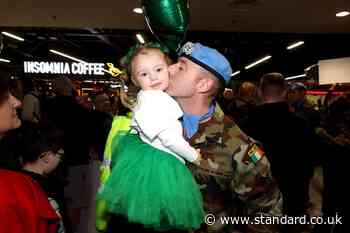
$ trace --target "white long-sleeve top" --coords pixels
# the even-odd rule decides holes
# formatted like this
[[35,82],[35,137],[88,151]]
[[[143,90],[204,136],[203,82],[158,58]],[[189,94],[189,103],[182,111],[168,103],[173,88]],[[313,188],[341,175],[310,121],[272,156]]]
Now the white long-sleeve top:
[[182,125],[179,119],[183,114],[182,110],[175,100],[165,92],[157,90],[141,90],[138,94],[137,99],[137,103],[134,109],[133,118],[131,122],[132,133],[138,133],[143,141],[160,150],[170,153],[183,163],[185,163],[184,159],[190,162],[192,162],[197,159],[197,153],[195,149],[189,145],[189,143],[184,139]]

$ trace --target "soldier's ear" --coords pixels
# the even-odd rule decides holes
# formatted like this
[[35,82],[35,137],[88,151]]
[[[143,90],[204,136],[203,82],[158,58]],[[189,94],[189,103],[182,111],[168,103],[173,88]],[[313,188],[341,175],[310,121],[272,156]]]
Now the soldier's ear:
[[197,89],[199,93],[206,93],[210,91],[215,85],[215,81],[212,78],[208,77],[201,77],[203,78],[199,79],[196,85]]

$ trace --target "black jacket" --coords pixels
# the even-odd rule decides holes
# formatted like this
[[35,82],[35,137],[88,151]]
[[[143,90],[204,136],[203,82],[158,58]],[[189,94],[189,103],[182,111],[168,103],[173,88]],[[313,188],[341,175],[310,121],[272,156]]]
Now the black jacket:
[[289,106],[287,102],[281,102],[277,103],[265,104],[256,107],[249,115],[247,122],[244,128],[246,133],[263,144],[264,150],[271,163],[272,174],[276,179],[284,197],[285,207],[285,212],[292,214],[302,214],[305,210],[308,197],[308,188],[309,180],[312,176],[313,172],[312,162],[315,155],[317,155],[317,150],[313,136],[312,130],[308,126],[306,121],[290,111]]

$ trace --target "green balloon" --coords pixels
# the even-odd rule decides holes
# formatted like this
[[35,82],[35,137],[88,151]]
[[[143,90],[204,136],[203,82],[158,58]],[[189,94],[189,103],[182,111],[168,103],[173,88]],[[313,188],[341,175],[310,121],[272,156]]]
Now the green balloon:
[[143,9],[147,24],[152,33],[159,41],[163,43],[171,50],[175,51],[179,49],[181,45],[185,38],[189,23],[189,7],[188,0],[143,0],[141,1]]

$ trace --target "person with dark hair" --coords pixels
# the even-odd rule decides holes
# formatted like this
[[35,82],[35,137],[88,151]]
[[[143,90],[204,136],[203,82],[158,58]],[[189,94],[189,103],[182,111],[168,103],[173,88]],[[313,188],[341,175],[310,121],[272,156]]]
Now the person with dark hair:
[[312,104],[308,101],[306,97],[307,89],[306,85],[300,82],[295,82],[290,85],[289,90],[288,96],[288,100],[293,110],[296,114],[302,118],[304,118],[310,125],[311,126],[315,128],[319,126],[320,124],[321,117],[319,112],[313,108]]
[[[58,228],[59,218],[49,202],[45,193],[37,182],[29,176],[17,171],[12,171],[6,168],[0,168],[0,233],[24,233],[56,233]],[[0,74],[0,143],[4,137],[10,130],[18,128],[21,124],[16,112],[21,104],[9,91],[8,83],[6,79],[6,75]],[[2,150],[0,152],[1,157],[4,155]]]
[[0,112],[0,139],[4,136],[6,132],[12,129],[18,128],[21,124],[21,122],[17,114],[17,109],[21,106],[21,102],[17,99],[10,93],[9,86],[9,81],[7,77],[3,74],[0,73]]
[[[62,132],[59,131],[53,128],[40,128],[33,124],[26,123],[17,132],[22,139],[22,148],[21,159],[23,166],[22,168],[24,173],[30,176],[39,183],[48,196],[48,199],[59,217],[62,218],[61,212],[59,206],[57,199],[57,184],[54,179],[50,179],[49,175],[56,169],[63,157],[64,153],[63,149]],[[61,233],[65,232],[63,225],[63,221],[61,219],[59,228],[56,233]]]
[[348,99],[344,96],[340,96],[333,100],[329,107],[329,112],[326,118],[324,127],[317,128],[317,133],[324,144],[322,149],[325,151],[325,156],[323,156],[323,180],[324,184],[322,213],[328,217],[338,216],[342,218],[343,224],[323,225],[317,226],[315,233],[332,232],[336,233],[349,232],[346,228],[348,223],[346,220],[348,216],[345,204],[350,194],[346,186],[348,177],[347,171],[348,165],[346,162],[350,153],[350,99]]
[[312,161],[312,157],[315,149],[312,137],[312,130],[308,126],[307,122],[292,112],[287,101],[287,87],[282,74],[278,73],[269,73],[264,75],[261,79],[259,91],[262,98],[263,104],[257,107],[249,114],[246,129],[249,135],[261,142],[271,162],[272,175],[276,178],[279,187],[283,195],[283,213],[292,216],[300,216],[306,214],[307,206],[309,198],[308,193],[309,182],[313,174]]
[[42,122],[48,122],[56,127],[64,133],[64,143],[63,147],[65,154],[65,159],[62,165],[65,170],[67,184],[64,188],[64,192],[65,204],[69,218],[69,222],[65,226],[67,230],[72,229],[73,232],[86,233],[89,228],[89,217],[93,211],[92,201],[96,192],[93,184],[97,178],[94,172],[95,167],[91,159],[96,155],[92,153],[94,135],[93,128],[95,127],[95,123],[92,119],[90,111],[78,103],[74,95],[75,92],[73,84],[69,78],[65,77],[57,77],[53,82],[53,86],[56,96],[46,101],[43,107]]
[[[4,168],[13,170],[20,169],[21,167],[18,157],[14,151],[14,148],[16,148],[16,142],[11,135],[13,130],[17,128],[22,124],[18,116],[17,112],[21,105],[21,102],[10,93],[9,87],[9,80],[0,74],[0,112],[1,110],[0,119],[0,147],[1,155],[0,164],[0,168]],[[1,132],[7,132],[5,133]]]

